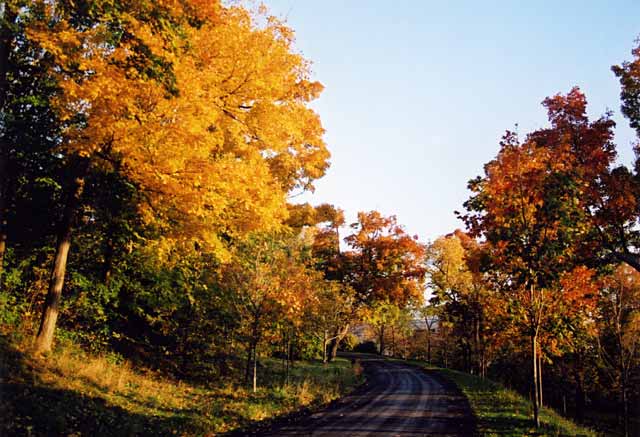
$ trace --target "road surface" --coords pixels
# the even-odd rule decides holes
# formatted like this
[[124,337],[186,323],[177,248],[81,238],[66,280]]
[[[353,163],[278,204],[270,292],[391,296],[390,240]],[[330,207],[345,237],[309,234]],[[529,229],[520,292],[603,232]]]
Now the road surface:
[[367,375],[367,384],[324,410],[302,419],[295,423],[272,429],[262,434],[267,436],[341,436],[474,436],[474,421],[467,400],[453,384],[442,378],[439,374],[398,362],[374,358],[363,358],[361,362]]

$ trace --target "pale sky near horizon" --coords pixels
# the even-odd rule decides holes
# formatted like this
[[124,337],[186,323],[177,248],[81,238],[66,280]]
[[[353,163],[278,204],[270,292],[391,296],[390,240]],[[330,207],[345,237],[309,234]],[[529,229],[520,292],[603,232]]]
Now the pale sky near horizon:
[[444,1],[284,0],[263,0],[272,14],[284,19],[296,31],[296,49],[313,63],[314,78],[326,85],[323,94],[312,106],[320,115],[326,130],[325,139],[332,154],[331,167],[324,178],[316,181],[316,193],[295,198],[315,204],[327,202],[343,208],[350,223],[359,211],[378,210],[387,215],[395,214],[408,232],[427,242],[464,225],[453,214],[469,196],[466,181],[482,173],[483,165],[497,154],[499,140],[506,129],[513,129],[517,122],[520,135],[546,126],[546,113],[540,103],[545,97],[579,86],[587,95],[590,115],[595,118],[611,109],[618,124],[616,136],[621,163],[631,163],[633,135],[619,111],[619,84],[609,67],[631,58],[630,52],[640,32],[640,1]]

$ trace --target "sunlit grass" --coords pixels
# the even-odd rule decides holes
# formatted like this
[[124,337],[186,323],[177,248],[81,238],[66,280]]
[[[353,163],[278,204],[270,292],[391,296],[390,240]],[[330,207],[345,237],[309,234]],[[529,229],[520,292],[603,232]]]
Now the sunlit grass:
[[477,420],[478,432],[483,436],[545,436],[588,437],[597,436],[595,432],[580,426],[563,417],[551,409],[542,408],[540,415],[541,429],[536,429],[532,425],[532,406],[530,402],[519,394],[494,382],[461,372],[448,369],[436,369],[442,374],[454,382],[463,392],[467,397]]
[[185,435],[214,435],[241,427],[247,427],[254,422],[290,413],[304,407],[318,406],[337,398],[357,385],[360,378],[347,360],[340,359],[329,365],[316,362],[296,362],[290,373],[288,384],[282,384],[281,362],[274,359],[263,359],[259,374],[262,385],[255,394],[243,386],[226,382],[197,385],[174,380],[150,371],[141,371],[129,363],[109,356],[91,355],[72,345],[66,345],[44,358],[32,356],[25,345],[10,343],[2,336],[2,370],[0,406],[0,435]]

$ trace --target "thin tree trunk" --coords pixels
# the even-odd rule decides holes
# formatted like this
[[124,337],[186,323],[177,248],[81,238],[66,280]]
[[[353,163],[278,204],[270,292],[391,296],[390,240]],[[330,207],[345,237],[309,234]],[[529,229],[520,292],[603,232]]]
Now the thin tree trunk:
[[392,339],[392,355],[394,358],[397,354],[396,344],[395,333],[395,327],[393,326],[391,327]]
[[[8,239],[7,229],[8,223],[7,216],[8,210],[6,207],[8,193],[7,184],[6,170],[8,158],[5,144],[0,144],[0,276],[3,272],[4,268],[4,256],[6,251],[7,237]],[[4,139],[0,139],[0,143],[4,143]]]
[[249,382],[251,371],[252,356],[253,348],[251,342],[247,350],[247,354],[245,366],[244,384],[248,384]]
[[621,391],[623,407],[623,424],[624,436],[629,437],[630,433],[629,426],[629,405],[627,393],[627,378],[623,375],[621,383]]
[[431,327],[429,322],[428,317],[425,317],[426,330],[427,340],[427,361],[430,365],[431,363]]
[[543,387],[542,366],[542,353],[541,351],[538,357],[538,380],[539,400],[539,404],[542,409],[543,403]]
[[326,364],[327,362],[327,330],[324,330],[323,333],[323,364]]
[[113,267],[113,263],[115,255],[115,246],[111,238],[111,235],[108,235],[107,238],[108,239],[105,251],[105,255],[103,267],[103,282],[105,285],[109,285],[112,273]]
[[257,346],[254,342],[253,351],[253,372],[252,385],[252,389],[253,393],[256,393],[257,389]]
[[576,420],[580,423],[584,423],[584,417],[586,402],[586,397],[584,389],[584,378],[581,367],[581,363],[578,363],[575,372],[575,386],[576,408],[575,416]]
[[384,355],[385,344],[384,337],[384,325],[382,325],[380,329],[380,338],[379,336],[380,348],[379,355]]
[[283,337],[282,350],[282,365],[283,377],[282,384],[285,385],[287,384],[287,368],[288,364],[287,355],[287,346],[286,342],[287,334],[285,333]]
[[[7,237],[7,222],[8,202],[7,198],[9,195],[7,174],[9,154],[9,146],[4,138],[0,138],[0,274],[2,274],[4,265],[4,256],[6,251]],[[8,88],[8,73],[9,61],[13,37],[12,33],[12,29],[5,25],[0,29],[0,111],[4,111],[7,103]],[[16,19],[16,12],[9,6],[7,2],[3,2],[4,12],[3,22],[13,24]]]
[[49,287],[38,333],[35,340],[34,348],[36,353],[44,353],[51,350],[59,309],[71,240],[72,229],[76,211],[78,207],[84,186],[84,179],[88,166],[88,160],[82,159],[78,164],[77,175],[73,182],[72,187],[68,195],[58,233],[56,252],[49,282]]
[[448,368],[448,351],[449,341],[448,336],[446,336],[444,342],[444,347],[442,350],[443,359],[445,368]]
[[288,386],[290,378],[291,358],[291,349],[290,340],[291,339],[287,338],[286,349],[286,356],[285,356],[287,364],[286,369],[285,379]]
[[540,428],[539,413],[539,404],[538,381],[538,373],[537,346],[537,337],[535,334],[531,336],[532,352],[532,362],[533,384],[533,401],[534,423],[535,427]]

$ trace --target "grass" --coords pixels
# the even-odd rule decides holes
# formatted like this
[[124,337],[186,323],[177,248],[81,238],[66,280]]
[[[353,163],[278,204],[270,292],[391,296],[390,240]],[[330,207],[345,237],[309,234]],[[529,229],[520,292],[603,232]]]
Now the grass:
[[478,432],[482,436],[540,436],[593,437],[597,435],[594,431],[581,427],[570,420],[563,417],[551,409],[543,408],[540,413],[541,428],[536,429],[532,425],[532,407],[531,402],[515,392],[504,387],[498,383],[465,373],[447,369],[438,368],[437,371],[456,384],[467,397],[477,421]]
[[125,361],[106,356],[91,355],[72,345],[60,347],[44,359],[30,355],[26,347],[9,339],[8,335],[0,335],[0,435],[42,436],[47,435],[88,436],[158,435],[163,436],[213,436],[269,418],[285,415],[304,407],[321,405],[329,402],[355,387],[361,379],[347,360],[339,360],[327,366],[317,362],[297,362],[291,372],[289,385],[281,385],[280,362],[271,359],[264,360],[259,374],[264,384],[255,394],[243,387],[229,383],[219,385],[215,383],[197,385],[169,379],[159,374],[136,369]]

